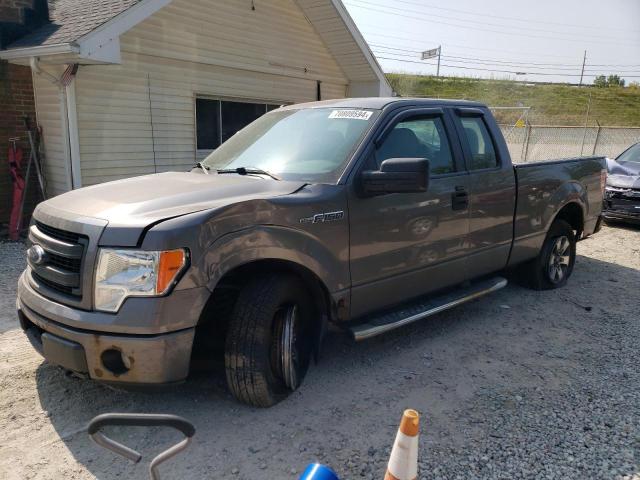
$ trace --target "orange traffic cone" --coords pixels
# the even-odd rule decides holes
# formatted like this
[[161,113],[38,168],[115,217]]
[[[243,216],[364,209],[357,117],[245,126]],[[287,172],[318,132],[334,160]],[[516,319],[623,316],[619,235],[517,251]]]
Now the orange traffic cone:
[[384,480],[416,480],[418,472],[418,446],[419,424],[419,415],[417,411],[410,409],[406,409],[403,414],[394,444],[391,453]]

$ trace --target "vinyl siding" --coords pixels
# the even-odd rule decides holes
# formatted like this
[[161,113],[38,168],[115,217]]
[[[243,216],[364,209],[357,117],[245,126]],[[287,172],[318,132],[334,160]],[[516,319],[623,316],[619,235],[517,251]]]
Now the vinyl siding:
[[270,103],[293,103],[316,100],[317,80],[321,80],[324,99],[345,97],[348,84],[342,71],[300,9],[290,0],[256,2],[256,10],[252,11],[249,2],[175,0],[121,37],[122,65],[81,66],[75,79],[83,186],[126,177],[170,170],[185,170],[196,161],[195,102],[196,95],[263,101]]
[[296,0],[303,10],[306,16],[312,21],[334,58],[338,58],[341,66],[351,81],[370,81],[375,80],[375,75],[371,66],[363,53],[354,41],[352,35],[330,1],[304,0]]
[[[37,121],[42,128],[44,144],[44,171],[47,187],[47,196],[53,196],[67,191],[71,188],[70,181],[70,169],[68,140],[65,135],[64,130],[66,122],[64,116],[66,112],[62,109],[59,88],[48,80],[38,75],[34,75],[33,79],[36,108]],[[63,71],[62,67],[47,66],[46,70],[58,78]]]

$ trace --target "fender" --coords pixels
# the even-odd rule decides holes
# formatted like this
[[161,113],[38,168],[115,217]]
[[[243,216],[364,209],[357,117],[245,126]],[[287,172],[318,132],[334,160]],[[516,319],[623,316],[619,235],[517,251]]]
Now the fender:
[[549,199],[548,203],[543,215],[544,233],[546,234],[557,215],[564,207],[570,203],[576,203],[581,207],[582,213],[582,218],[583,224],[587,217],[588,205],[588,194],[586,189],[577,181],[570,181],[561,185],[552,195]]
[[207,273],[207,288],[212,291],[223,276],[235,268],[257,260],[282,260],[291,262],[309,270],[321,281],[331,294],[349,288],[349,279],[348,262],[337,257],[318,239],[307,232],[289,227],[273,225],[259,225],[224,235],[211,244],[202,257],[197,268]]
[[537,256],[541,248],[551,224],[562,209],[570,203],[575,203],[581,207],[584,222],[588,203],[587,191],[579,182],[571,180],[554,182],[520,182],[518,193],[518,203],[514,226],[514,242],[509,261],[509,266],[515,265]]
[[223,276],[236,267],[258,260],[282,260],[297,264],[314,274],[330,293],[348,290],[350,281],[349,266],[348,213],[334,220],[319,222],[305,222],[307,218],[323,212],[342,212],[346,210],[343,187],[316,185],[301,191],[295,195],[285,195],[269,199],[257,199],[235,203],[186,215],[156,224],[145,233],[141,248],[152,250],[179,248],[189,248],[191,267],[176,286],[176,290],[205,286],[212,291]]

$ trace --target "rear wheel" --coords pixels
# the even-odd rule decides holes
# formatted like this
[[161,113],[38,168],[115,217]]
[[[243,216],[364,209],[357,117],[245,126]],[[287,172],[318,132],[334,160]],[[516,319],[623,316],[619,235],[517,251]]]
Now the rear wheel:
[[228,386],[235,397],[241,402],[260,407],[268,407],[283,399],[300,386],[309,366],[311,346],[311,323],[313,319],[313,309],[310,296],[296,276],[283,274],[271,274],[256,278],[241,290],[232,313],[225,343],[225,367]]
[[565,285],[573,270],[576,254],[576,240],[574,232],[570,224],[563,220],[557,219],[552,224],[539,254],[535,259],[521,267],[519,276],[530,287],[537,290],[545,290],[559,288]]

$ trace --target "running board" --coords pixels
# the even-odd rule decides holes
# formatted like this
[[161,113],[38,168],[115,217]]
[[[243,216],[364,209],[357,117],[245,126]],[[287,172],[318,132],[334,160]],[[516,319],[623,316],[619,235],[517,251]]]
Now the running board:
[[469,285],[452,290],[438,296],[419,299],[413,303],[401,305],[398,309],[379,314],[375,314],[365,317],[363,322],[353,326],[350,330],[355,340],[360,341],[386,332],[460,305],[503,288],[507,285],[507,279],[500,277],[494,277],[473,283]]

